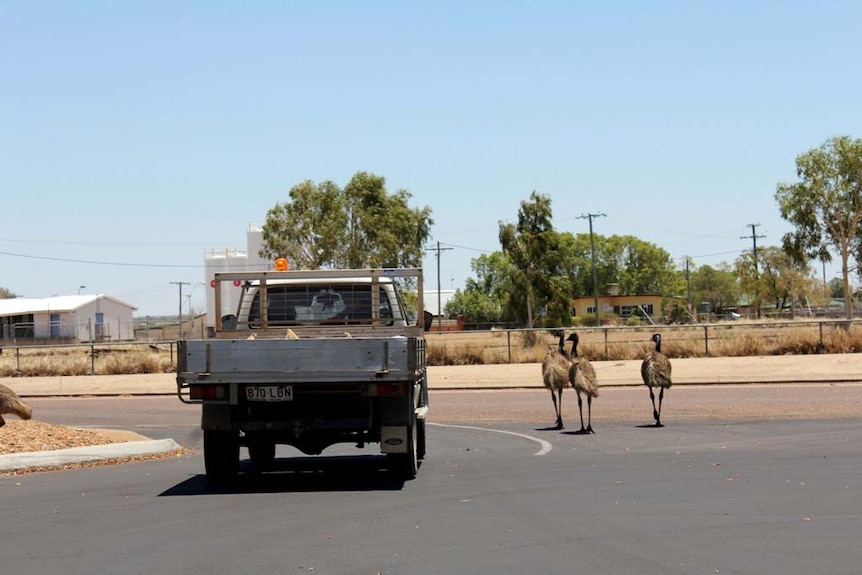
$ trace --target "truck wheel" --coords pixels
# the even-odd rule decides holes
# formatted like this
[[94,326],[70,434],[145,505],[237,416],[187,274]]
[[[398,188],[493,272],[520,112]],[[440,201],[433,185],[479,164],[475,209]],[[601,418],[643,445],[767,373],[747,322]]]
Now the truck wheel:
[[235,478],[239,468],[239,443],[237,433],[233,431],[213,430],[204,430],[204,457],[206,477],[208,482],[215,486],[222,486],[228,484]]
[[417,439],[416,443],[417,459],[421,460],[425,458],[426,452],[426,422],[423,418],[416,421],[417,429]]
[[389,471],[402,480],[410,480],[416,477],[418,469],[417,446],[417,426],[415,422],[407,436],[408,444],[406,453],[388,454]]
[[275,458],[276,447],[274,442],[263,440],[256,440],[249,443],[248,448],[249,456],[254,466],[258,469],[265,470],[271,468]]

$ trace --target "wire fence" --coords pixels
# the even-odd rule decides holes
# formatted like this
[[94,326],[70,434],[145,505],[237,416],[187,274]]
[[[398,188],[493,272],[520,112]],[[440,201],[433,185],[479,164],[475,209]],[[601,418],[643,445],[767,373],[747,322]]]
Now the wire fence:
[[205,338],[207,332],[205,314],[191,319],[184,319],[181,323],[176,321],[154,320],[147,318],[126,322],[120,320],[101,323],[91,321],[81,322],[72,322],[63,317],[45,324],[32,321],[0,324],[0,345],[6,346],[27,345],[59,345],[85,343],[169,341],[184,338]]
[[[566,332],[576,331],[579,335],[579,351],[594,360],[628,360],[641,358],[654,345],[650,340],[652,333],[662,333],[663,351],[671,357],[707,357],[862,352],[862,320],[797,320],[784,322],[728,322],[712,324],[660,326],[607,326],[564,328]],[[173,372],[176,367],[176,335],[178,326],[174,324],[172,334],[169,327],[147,326],[135,332],[151,337],[139,341],[117,342],[104,341],[100,342],[4,344],[0,347],[0,377],[27,376],[126,374]],[[427,333],[429,365],[524,363],[540,361],[548,347],[557,345],[558,339],[554,329],[511,328],[480,331],[448,331]],[[199,337],[207,331],[202,321],[190,332],[185,330],[184,337]],[[171,339],[151,338],[162,333],[171,333]]]

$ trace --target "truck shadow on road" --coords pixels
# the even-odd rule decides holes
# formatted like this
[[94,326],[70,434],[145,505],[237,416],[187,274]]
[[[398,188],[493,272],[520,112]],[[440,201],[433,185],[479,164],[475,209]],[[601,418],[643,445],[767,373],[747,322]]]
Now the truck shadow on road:
[[184,496],[247,493],[276,493],[344,491],[395,491],[404,489],[405,481],[393,475],[386,467],[387,462],[385,456],[322,456],[276,459],[266,471],[256,470],[249,460],[241,462],[240,472],[233,481],[224,486],[215,487],[209,484],[204,474],[196,475],[162,492],[159,496]]

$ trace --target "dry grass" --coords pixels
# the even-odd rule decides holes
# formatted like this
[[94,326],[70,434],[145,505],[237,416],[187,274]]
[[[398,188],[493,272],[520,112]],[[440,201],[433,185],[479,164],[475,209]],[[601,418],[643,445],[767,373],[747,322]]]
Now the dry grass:
[[[662,351],[671,358],[764,356],[769,355],[832,353],[852,353],[862,351],[862,325],[839,322],[777,322],[771,323],[729,322],[707,326],[651,326],[621,329],[577,328],[580,338],[579,352],[590,358],[615,361],[639,359],[654,346],[649,338],[655,331],[663,334]],[[552,330],[536,330],[528,332],[484,332],[427,334],[429,365],[460,365],[476,363],[540,363],[548,350],[557,347],[557,337]]]
[[[727,357],[827,353],[853,353],[862,351],[862,324],[842,322],[771,322],[755,323],[739,321],[705,326],[651,326],[616,328],[579,327],[581,354],[596,360],[629,360],[641,358],[653,345],[650,340],[651,333],[660,332],[663,336],[663,350],[670,358]],[[8,347],[0,358],[0,377],[103,375],[157,373],[170,373],[176,370],[175,357],[168,344],[158,346],[134,345],[97,346],[93,349],[88,345],[42,348],[20,348],[18,354]],[[557,337],[552,330],[525,330],[521,331],[494,331],[427,333],[427,358],[429,365],[467,365],[541,362],[547,351],[557,346]]]
[[17,377],[104,375],[154,373],[172,373],[176,368],[169,349],[154,349],[140,346],[114,346],[95,349],[94,355],[88,345],[46,348],[21,348],[17,354],[8,349],[0,358],[0,377]]

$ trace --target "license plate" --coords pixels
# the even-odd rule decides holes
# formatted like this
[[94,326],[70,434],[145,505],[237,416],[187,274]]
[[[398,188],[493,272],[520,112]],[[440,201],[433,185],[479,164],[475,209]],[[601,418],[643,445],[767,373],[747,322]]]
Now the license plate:
[[292,401],[293,397],[292,386],[288,385],[249,385],[245,387],[246,400],[251,401],[275,402],[286,401]]

